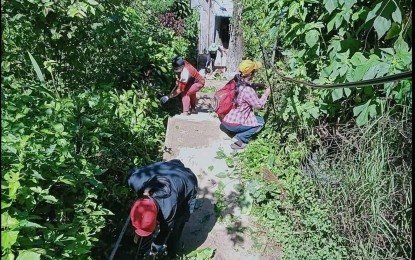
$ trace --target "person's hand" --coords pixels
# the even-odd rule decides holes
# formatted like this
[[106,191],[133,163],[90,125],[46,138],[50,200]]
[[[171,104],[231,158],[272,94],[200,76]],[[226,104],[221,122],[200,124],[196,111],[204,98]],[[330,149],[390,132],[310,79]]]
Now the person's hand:
[[160,100],[161,104],[165,104],[169,99],[170,98],[166,95],[165,95],[161,97]]
[[164,245],[160,245],[156,244],[153,242],[152,242],[150,251],[153,255],[154,254],[164,253],[166,247]]
[[267,87],[265,91],[265,94],[267,97],[271,95],[271,87]]

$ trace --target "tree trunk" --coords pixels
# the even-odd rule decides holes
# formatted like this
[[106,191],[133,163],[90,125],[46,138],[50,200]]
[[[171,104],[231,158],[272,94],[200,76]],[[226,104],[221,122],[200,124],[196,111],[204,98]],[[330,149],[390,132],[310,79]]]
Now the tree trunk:
[[231,24],[230,35],[230,40],[229,47],[227,55],[227,62],[226,64],[228,77],[233,77],[239,71],[238,66],[242,59],[243,53],[243,39],[241,13],[242,15],[243,5],[241,0],[234,0],[233,15]]

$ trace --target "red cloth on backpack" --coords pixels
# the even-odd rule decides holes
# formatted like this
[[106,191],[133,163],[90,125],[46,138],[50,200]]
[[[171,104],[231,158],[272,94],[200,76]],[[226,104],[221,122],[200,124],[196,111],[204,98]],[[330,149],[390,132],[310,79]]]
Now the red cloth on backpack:
[[221,89],[215,92],[213,99],[213,111],[217,113],[218,116],[220,121],[222,121],[225,115],[229,113],[234,106],[234,99],[236,88],[236,80],[232,79]]

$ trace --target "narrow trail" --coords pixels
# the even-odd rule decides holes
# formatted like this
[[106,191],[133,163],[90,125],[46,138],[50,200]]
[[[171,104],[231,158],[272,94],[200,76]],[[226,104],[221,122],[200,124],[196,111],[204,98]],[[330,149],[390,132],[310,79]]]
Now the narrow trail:
[[[192,114],[188,116],[178,115],[171,117],[168,121],[163,159],[167,160],[174,159],[179,159],[197,175],[199,184],[199,190],[196,208],[183,232],[182,241],[187,252],[199,249],[215,249],[214,259],[222,260],[245,259],[252,260],[257,259],[270,260],[280,259],[280,249],[268,249],[264,231],[259,230],[250,216],[241,213],[241,208],[238,202],[239,194],[237,188],[239,180],[236,176],[232,176],[232,168],[228,167],[225,160],[216,158],[220,153],[230,157],[233,152],[230,145],[234,140],[219,129],[220,122],[209,110],[211,99],[214,93],[198,93],[197,114]],[[213,86],[217,89],[223,87],[226,81],[207,80],[205,87]],[[215,210],[215,203],[221,205],[220,209],[221,219]]]

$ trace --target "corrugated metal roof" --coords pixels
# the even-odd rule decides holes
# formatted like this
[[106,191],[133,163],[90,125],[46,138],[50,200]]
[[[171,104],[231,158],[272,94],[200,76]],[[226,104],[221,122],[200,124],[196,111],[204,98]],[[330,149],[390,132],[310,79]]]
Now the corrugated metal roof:
[[233,11],[233,5],[232,1],[226,0],[212,0],[213,10],[214,15],[217,16],[228,17],[232,17]]

